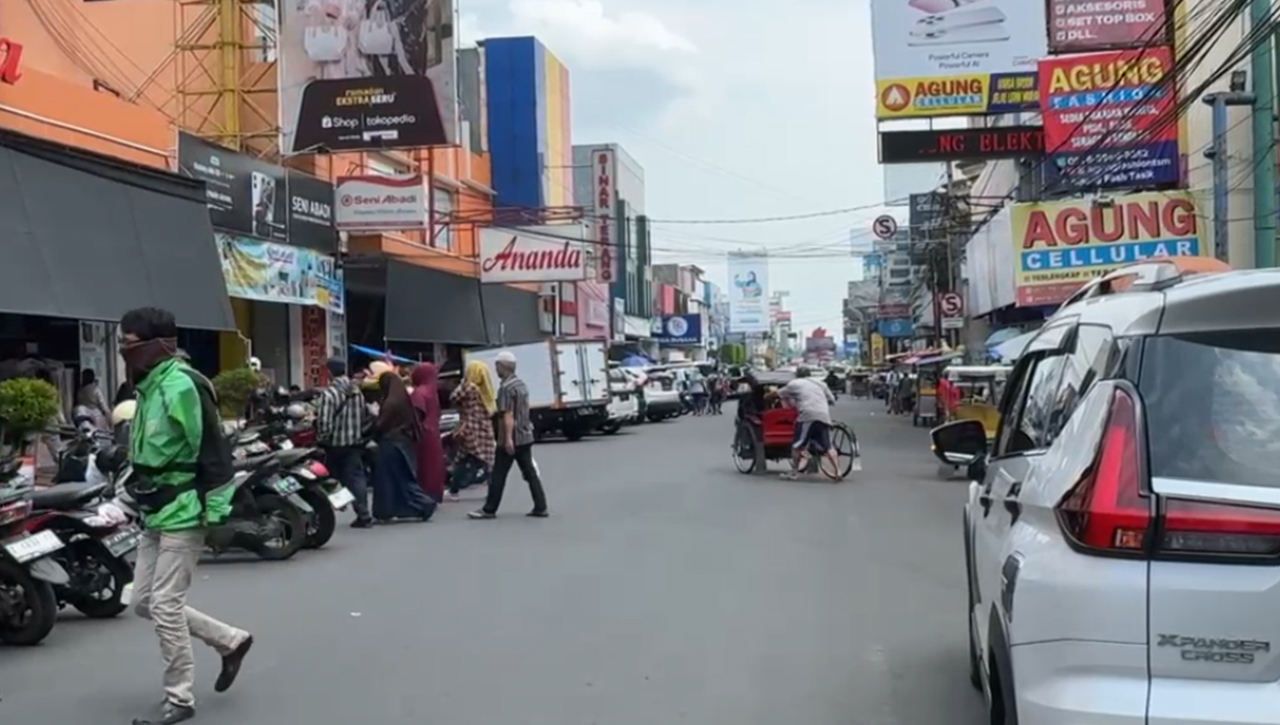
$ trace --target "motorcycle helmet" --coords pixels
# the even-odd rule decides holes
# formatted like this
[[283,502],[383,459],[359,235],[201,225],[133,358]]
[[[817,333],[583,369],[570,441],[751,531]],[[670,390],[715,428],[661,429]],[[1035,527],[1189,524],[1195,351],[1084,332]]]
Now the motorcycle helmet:
[[294,403],[287,406],[285,413],[288,419],[296,421],[305,419],[307,416],[307,408],[305,405],[298,403]]
[[113,409],[111,418],[113,427],[132,421],[135,416],[137,407],[136,401],[131,399],[122,402]]

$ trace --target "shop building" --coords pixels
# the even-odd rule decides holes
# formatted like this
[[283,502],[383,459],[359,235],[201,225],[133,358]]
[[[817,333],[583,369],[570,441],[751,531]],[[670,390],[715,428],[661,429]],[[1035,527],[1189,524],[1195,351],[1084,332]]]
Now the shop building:
[[[568,68],[535,37],[485,39],[480,45],[484,58],[488,138],[498,214],[528,225],[566,226],[565,235],[578,235],[577,225],[595,221],[583,218],[582,203],[575,204],[575,180],[571,125],[571,86]],[[594,273],[589,280],[540,284],[540,326],[544,333],[584,338],[608,338],[610,309],[607,287]],[[592,269],[599,269],[593,255]]]
[[157,305],[173,311],[181,328],[179,343],[203,372],[217,372],[218,331],[235,329],[201,186],[168,170],[175,131],[162,114],[121,100],[86,83],[49,72],[65,62],[56,49],[24,44],[19,23],[4,25],[15,33],[0,48],[0,63],[9,70],[0,77],[0,165],[7,167],[1,177],[0,224],[6,228],[0,240],[6,261],[0,268],[0,362],[9,363],[35,357],[50,367],[69,406],[79,370],[93,369],[110,395],[123,379],[115,324],[127,309]]

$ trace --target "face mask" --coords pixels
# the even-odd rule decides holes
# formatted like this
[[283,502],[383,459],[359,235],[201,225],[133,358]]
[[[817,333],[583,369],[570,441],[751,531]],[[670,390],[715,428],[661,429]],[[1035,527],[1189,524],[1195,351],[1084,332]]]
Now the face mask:
[[163,362],[174,357],[177,351],[177,340],[173,338],[158,338],[127,344],[121,350],[121,355],[125,362],[131,381],[138,381],[145,377],[150,371]]

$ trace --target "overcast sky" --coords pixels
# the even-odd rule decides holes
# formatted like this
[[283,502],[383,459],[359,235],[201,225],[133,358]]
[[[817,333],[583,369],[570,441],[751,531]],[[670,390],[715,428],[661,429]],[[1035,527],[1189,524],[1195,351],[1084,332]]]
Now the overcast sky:
[[[792,215],[877,204],[883,199],[881,172],[877,164],[869,13],[866,1],[794,0],[787,3],[738,0],[460,0],[462,41],[510,35],[536,35],[570,70],[574,143],[618,142],[645,167],[648,214],[655,220],[740,219]],[[771,290],[787,289],[795,324],[806,333],[820,325],[840,336],[840,307],[847,281],[860,275],[849,253],[850,229],[866,230],[874,210],[790,222],[720,225],[655,224],[653,245],[660,260],[699,264],[722,287],[725,283],[724,253],[739,248],[763,247],[772,251]]]

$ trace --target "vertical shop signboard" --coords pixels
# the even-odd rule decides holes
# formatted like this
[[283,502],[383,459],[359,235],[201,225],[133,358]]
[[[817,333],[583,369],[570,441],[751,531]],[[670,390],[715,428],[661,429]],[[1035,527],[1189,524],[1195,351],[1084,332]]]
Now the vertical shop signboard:
[[311,306],[301,308],[302,345],[304,377],[306,387],[318,387],[327,383],[326,361],[329,355],[326,318],[328,314],[324,308]]
[[616,278],[616,252],[614,241],[616,234],[615,225],[623,221],[614,219],[614,208],[616,196],[616,157],[612,148],[602,147],[592,151],[593,167],[593,214],[596,232],[594,241],[598,247],[597,282],[611,284]]
[[328,355],[345,361],[348,360],[345,314],[330,309],[327,316],[327,327]]
[[1070,190],[1172,186],[1181,179],[1173,54],[1167,46],[1142,49],[1056,57],[1039,61],[1040,94],[1047,155],[1047,181],[1055,190]]

